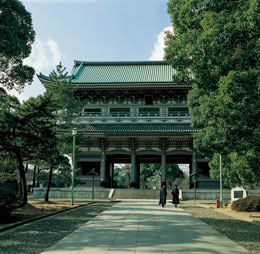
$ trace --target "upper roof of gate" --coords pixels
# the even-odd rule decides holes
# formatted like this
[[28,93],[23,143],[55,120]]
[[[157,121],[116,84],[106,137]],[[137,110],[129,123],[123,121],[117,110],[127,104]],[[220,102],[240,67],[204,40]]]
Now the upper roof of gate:
[[[71,78],[71,83],[80,85],[95,84],[131,84],[135,83],[140,84],[152,83],[157,84],[163,83],[174,84],[174,77],[176,74],[176,70],[172,68],[169,64],[163,61],[155,61],[115,62],[96,62],[74,61],[74,65],[71,74],[68,78]],[[38,76],[40,80],[44,82],[49,81],[49,77],[44,75],[41,72]]]

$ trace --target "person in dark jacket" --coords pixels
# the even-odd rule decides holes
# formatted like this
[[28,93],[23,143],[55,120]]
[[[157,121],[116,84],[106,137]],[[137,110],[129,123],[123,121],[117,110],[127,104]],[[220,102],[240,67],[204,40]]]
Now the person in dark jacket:
[[174,185],[174,189],[173,187],[171,194],[172,192],[173,199],[172,203],[176,206],[174,207],[177,208],[177,206],[179,203],[179,188],[178,190],[177,185]]
[[164,207],[166,203],[166,198],[167,194],[166,187],[164,184],[161,186],[160,192],[160,196],[159,205],[163,205],[161,206]]

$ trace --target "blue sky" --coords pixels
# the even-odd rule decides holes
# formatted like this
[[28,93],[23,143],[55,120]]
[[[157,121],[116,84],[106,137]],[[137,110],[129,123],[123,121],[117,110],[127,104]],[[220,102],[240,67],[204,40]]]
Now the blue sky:
[[[25,63],[35,68],[37,74],[41,72],[47,76],[56,66],[61,61],[68,71],[71,71],[74,60],[93,61],[128,61],[161,60],[163,57],[163,49],[164,45],[163,41],[164,33],[163,31],[171,26],[170,18],[167,12],[167,4],[168,0],[21,0],[25,7],[32,15],[34,29],[36,33],[36,38],[31,56],[25,60]],[[36,76],[32,85],[27,85],[22,94],[15,94],[21,100],[25,100],[32,96],[37,96],[45,91]]]

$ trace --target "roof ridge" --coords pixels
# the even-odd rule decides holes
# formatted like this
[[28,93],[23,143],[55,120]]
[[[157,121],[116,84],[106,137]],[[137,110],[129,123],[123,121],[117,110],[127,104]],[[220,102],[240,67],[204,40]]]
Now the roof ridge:
[[79,64],[88,65],[170,65],[165,61],[106,61],[108,62],[100,61],[86,61],[74,60],[74,65],[81,65]]

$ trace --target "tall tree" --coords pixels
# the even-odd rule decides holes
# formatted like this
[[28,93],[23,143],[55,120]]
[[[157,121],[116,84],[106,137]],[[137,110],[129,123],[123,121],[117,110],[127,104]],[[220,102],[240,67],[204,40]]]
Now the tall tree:
[[27,204],[27,193],[25,173],[25,169],[24,164],[33,159],[35,154],[40,150],[41,152],[45,147],[47,148],[53,146],[55,138],[55,127],[53,119],[56,117],[53,114],[54,108],[52,100],[47,96],[39,96],[36,98],[31,98],[12,112],[3,109],[0,121],[0,152],[5,151],[14,154],[18,165],[19,172],[23,185],[23,189],[24,203]]
[[[193,88],[187,97],[192,119],[193,126],[200,128],[200,132],[195,137],[194,146],[209,158],[212,175],[216,177],[219,173],[218,158],[220,154],[224,155],[226,183],[231,186],[237,184],[245,185],[260,180],[260,95],[259,77],[260,53],[260,14],[260,4],[258,0],[235,0],[231,1],[221,0],[169,0],[168,9],[174,28],[174,34],[168,34],[166,41],[167,45],[165,52],[165,58],[178,72],[175,78],[177,82],[192,84]],[[248,172],[243,174],[240,172]]]
[[8,89],[14,88],[21,91],[26,83],[31,83],[33,79],[34,69],[28,66],[23,64],[23,60],[29,56],[31,52],[31,48],[35,38],[35,33],[33,29],[32,22],[31,14],[27,11],[21,1],[17,0],[0,0],[0,84]]
[[70,124],[73,119],[81,113],[82,107],[82,103],[76,95],[77,87],[71,85],[71,77],[68,77],[65,66],[64,68],[60,62],[56,67],[56,70],[52,71],[49,76],[49,81],[45,86],[47,95],[51,96],[53,101],[55,101],[58,120],[64,124]]

